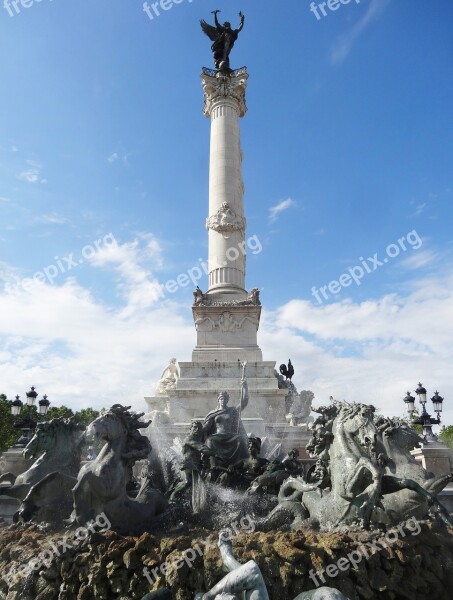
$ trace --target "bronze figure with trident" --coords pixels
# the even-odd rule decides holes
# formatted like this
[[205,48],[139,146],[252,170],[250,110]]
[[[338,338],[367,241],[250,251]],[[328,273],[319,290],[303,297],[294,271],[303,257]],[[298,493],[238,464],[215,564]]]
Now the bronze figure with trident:
[[236,407],[228,406],[229,400],[229,394],[225,391],[220,392],[218,396],[218,407],[207,415],[203,423],[203,428],[205,444],[214,452],[210,459],[212,467],[222,467],[226,468],[249,456],[248,447],[248,439],[241,418],[242,411],[247,407],[249,399],[248,388],[245,371],[247,362],[241,363],[242,371],[240,401]]

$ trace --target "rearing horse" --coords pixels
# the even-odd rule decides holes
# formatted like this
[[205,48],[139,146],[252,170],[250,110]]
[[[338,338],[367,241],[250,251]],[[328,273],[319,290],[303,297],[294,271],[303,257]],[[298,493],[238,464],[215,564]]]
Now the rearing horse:
[[[55,472],[72,477],[76,477],[79,469],[85,430],[84,426],[77,423],[74,418],[68,419],[56,418],[48,422],[38,423],[35,434],[23,451],[24,457],[28,459],[36,458],[37,459],[28,470],[16,477],[9,473],[4,475],[0,478],[0,488],[1,493],[18,499],[23,500],[31,488],[49,474]],[[6,480],[11,482],[10,486],[1,485]]]
[[436,496],[449,482],[453,481],[453,474],[444,475],[439,477],[428,477],[427,473],[408,451],[420,445],[423,440],[416,431],[398,419],[391,419],[380,417],[376,422],[379,433],[379,443],[386,455],[385,470],[382,482],[382,498],[383,511],[377,508],[374,519],[385,524],[395,524],[409,517],[426,518],[431,507],[436,511],[444,522],[451,526],[452,521],[447,511],[438,500]]
[[132,476],[132,467],[137,460],[148,458],[151,450],[151,445],[148,439],[140,434],[138,430],[148,427],[149,422],[144,423],[139,420],[143,414],[134,414],[129,412],[129,408],[114,404],[108,412],[98,417],[88,428],[87,435],[103,440],[105,444],[95,459],[82,467],[79,474],[77,483],[73,489],[74,507],[72,519],[83,525],[103,512],[108,517],[113,529],[121,533],[141,533],[149,527],[157,516],[164,512],[168,504],[164,495],[160,492],[149,488],[141,490],[135,501],[127,495],[126,486]]
[[281,516],[286,517],[291,514],[299,521],[309,517],[315,519],[325,527],[334,527],[340,524],[354,524],[361,522],[365,528],[369,527],[373,510],[380,500],[383,471],[380,460],[376,453],[377,430],[373,420],[375,407],[358,404],[349,405],[336,402],[335,411],[328,407],[332,417],[328,423],[331,433],[329,444],[322,451],[330,456],[330,472],[331,490],[322,489],[320,483],[306,483],[301,477],[288,479],[281,487],[279,495],[280,504],[261,522],[266,526],[276,520],[281,522]]

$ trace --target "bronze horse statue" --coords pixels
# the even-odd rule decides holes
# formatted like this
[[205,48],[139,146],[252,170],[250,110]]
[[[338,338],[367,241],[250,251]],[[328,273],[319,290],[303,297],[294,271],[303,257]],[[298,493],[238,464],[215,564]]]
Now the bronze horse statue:
[[101,513],[105,513],[111,524],[113,529],[120,533],[131,534],[139,534],[158,524],[157,517],[166,511],[169,502],[161,492],[143,485],[135,499],[128,496],[126,487],[132,478],[132,468],[137,460],[150,458],[151,446],[149,439],[140,434],[139,429],[147,428],[150,423],[139,421],[144,413],[136,414],[129,412],[130,407],[114,405],[106,412],[93,421],[87,430],[87,437],[92,437],[105,442],[97,457],[83,466],[79,473],[76,485],[73,489],[73,498],[74,502],[71,520],[82,526]]
[[17,477],[11,473],[6,473],[0,477],[0,493],[12,497],[23,500],[33,486],[40,482],[43,478],[52,473],[58,473],[72,477],[76,477],[79,470],[82,450],[84,439],[85,427],[76,422],[74,418],[67,419],[55,418],[48,422],[42,422],[37,425],[35,434],[23,451],[24,458],[36,460],[29,469]]
[[375,525],[393,525],[410,516],[427,517],[431,509],[447,524],[451,526],[452,520],[447,511],[438,500],[435,493],[441,490],[453,477],[449,475],[435,479],[426,479],[426,474],[409,453],[407,446],[421,439],[408,427],[396,422],[374,417],[374,407],[360,404],[337,403],[319,410],[322,414],[314,424],[313,440],[306,446],[317,459],[320,466],[324,465],[324,473],[307,481],[301,477],[286,479],[279,492],[279,503],[269,515],[256,524],[261,528],[267,529],[292,522],[293,526],[307,519],[316,520],[324,529],[341,525],[358,526],[367,529]]

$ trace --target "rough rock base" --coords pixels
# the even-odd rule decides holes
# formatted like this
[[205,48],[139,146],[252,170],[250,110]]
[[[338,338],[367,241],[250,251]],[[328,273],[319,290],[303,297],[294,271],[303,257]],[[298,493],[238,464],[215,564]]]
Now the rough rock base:
[[[217,534],[201,529],[192,530],[190,534],[170,538],[144,534],[140,537],[122,537],[112,532],[94,533],[86,540],[54,557],[50,566],[29,574],[12,576],[7,584],[8,573],[31,560],[53,543],[60,550],[63,537],[67,532],[46,534],[34,526],[24,528],[0,526],[0,600],[137,600],[152,589],[166,586],[172,589],[173,597],[178,600],[192,600],[196,591],[206,591],[223,577],[219,552],[216,546]],[[428,600],[450,600],[453,587],[453,531],[434,524],[421,524],[421,533],[397,538],[384,548],[369,550],[369,558],[331,578],[325,575],[326,585],[339,589],[352,600]],[[271,600],[292,600],[300,593],[315,587],[309,576],[310,569],[317,571],[337,562],[362,545],[380,538],[380,533],[317,533],[305,527],[294,532],[240,533],[232,540],[237,559],[243,562],[252,559],[257,562],[265,578]],[[154,584],[150,584],[142,571],[147,566]],[[180,560],[183,552],[191,551],[184,556],[192,560]],[[167,561],[170,565],[167,569],[159,567]]]

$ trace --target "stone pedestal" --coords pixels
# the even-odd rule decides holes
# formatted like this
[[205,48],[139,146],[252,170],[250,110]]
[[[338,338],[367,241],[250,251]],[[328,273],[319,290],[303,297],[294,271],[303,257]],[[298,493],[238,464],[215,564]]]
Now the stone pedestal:
[[[448,448],[443,444],[439,442],[431,442],[411,451],[412,456],[422,465],[424,469],[438,477],[449,474],[453,471],[453,450]],[[448,511],[453,514],[453,484],[450,484],[438,494],[439,500]]]
[[[23,454],[23,448],[11,448],[0,456],[0,475],[6,473],[12,473],[17,476],[23,473],[30,468],[34,461],[24,459]],[[8,523],[12,522],[12,516],[16,513],[20,506],[20,502],[14,498],[9,497],[2,494],[2,488],[7,486],[6,482],[4,486],[0,486],[0,517],[4,519]]]
[[20,502],[14,498],[2,495],[0,494],[0,517],[8,523],[12,523],[12,519],[14,514],[19,510],[20,506]]
[[[176,422],[186,422],[196,418],[204,418],[206,414],[216,407],[218,394],[222,391],[227,391],[230,396],[230,403],[238,404],[240,396],[240,381],[242,373],[241,357],[234,362],[179,362],[180,376],[175,389],[168,392],[169,402],[169,417]],[[278,389],[278,381],[274,374],[275,363],[261,361],[247,364],[246,370],[249,392],[249,403],[241,416],[245,417],[263,419],[266,423],[285,422],[285,398],[288,391]]]
[[[217,398],[220,391],[229,392],[231,405],[239,404],[240,392],[240,380],[242,372],[241,362],[239,358],[236,362],[179,362],[180,377],[177,382],[175,389],[168,390],[166,399],[160,397],[146,398],[150,410],[162,410],[164,406],[171,422],[185,424],[187,434],[187,425],[194,419],[202,419],[217,406]],[[247,431],[259,436],[267,435],[266,428],[269,423],[281,423],[285,428],[285,399],[288,393],[287,389],[279,389],[278,380],[275,376],[275,362],[260,361],[247,364],[247,377],[249,392],[249,404],[242,414],[243,420],[249,424]]]
[[425,470],[432,473],[436,476],[441,476],[451,473],[453,469],[453,450],[438,442],[431,442],[420,447],[411,451],[412,456],[418,461],[419,461]]
[[261,305],[247,304],[247,299],[240,303],[211,303],[210,299],[205,296],[203,302],[193,306],[193,314],[197,337],[197,344],[192,354],[192,360],[196,363],[229,363],[242,362],[257,363],[263,361],[262,352],[257,343],[257,335],[261,312]]
[[295,448],[299,450],[299,459],[309,463],[310,465],[315,463],[316,461],[310,458],[306,450],[306,446],[312,436],[312,432],[308,428],[307,424],[296,426],[291,426],[287,424],[268,424],[266,427],[266,434],[272,443],[281,443],[283,452],[287,453],[290,449]]
[[0,456],[0,475],[6,473],[10,472],[17,476],[23,473],[30,468],[34,461],[33,460],[25,459],[23,456],[23,448],[11,448]]

